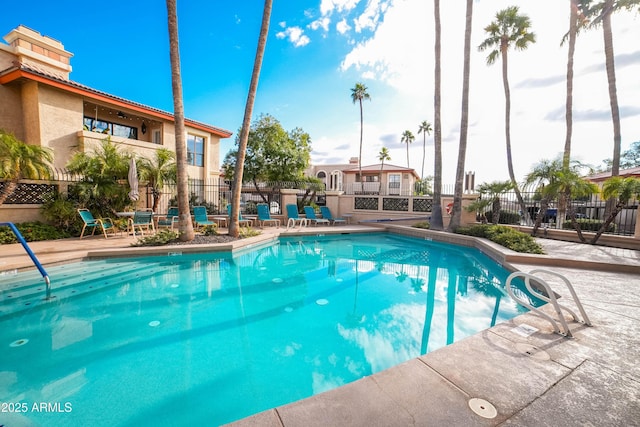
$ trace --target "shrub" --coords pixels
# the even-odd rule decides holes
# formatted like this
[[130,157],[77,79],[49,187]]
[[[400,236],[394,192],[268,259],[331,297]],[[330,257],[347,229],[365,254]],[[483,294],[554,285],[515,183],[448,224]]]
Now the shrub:
[[242,238],[246,238],[256,236],[261,234],[261,231],[259,230],[254,229],[250,227],[240,227],[239,233],[239,237]]
[[[521,218],[518,212],[507,210],[501,210],[499,217],[499,224],[519,224]],[[485,212],[486,217],[489,222],[492,220],[493,214],[492,210],[488,210],[490,211]]]
[[[593,219],[576,219],[577,223],[579,224],[582,231],[589,231],[596,232],[600,229],[604,222],[603,220]],[[572,220],[568,220],[563,223],[562,229],[574,229]],[[615,232],[615,224],[611,223],[607,228],[606,232]]]
[[506,226],[485,224],[480,225],[475,225],[468,227],[459,227],[455,233],[479,237],[483,237],[514,251],[524,253],[543,254],[544,252],[541,246],[535,241],[533,237],[528,234],[518,231]]
[[148,236],[139,238],[136,242],[132,243],[131,246],[160,246],[165,245],[177,239],[179,236],[178,232],[170,230],[161,230],[155,234]]
[[210,236],[219,234],[218,233],[217,229],[217,225],[213,224],[215,225],[208,225],[204,227],[203,227],[202,231],[205,236]]
[[419,222],[413,225],[412,227],[416,228],[425,229],[429,229],[430,227],[430,223],[427,221],[421,221],[423,222]]
[[[64,238],[71,237],[71,234],[63,230],[60,230],[53,226],[39,222],[26,222],[15,224],[15,226],[27,242],[59,239]],[[18,241],[12,231],[9,227],[0,227],[0,244],[6,244],[17,243]]]

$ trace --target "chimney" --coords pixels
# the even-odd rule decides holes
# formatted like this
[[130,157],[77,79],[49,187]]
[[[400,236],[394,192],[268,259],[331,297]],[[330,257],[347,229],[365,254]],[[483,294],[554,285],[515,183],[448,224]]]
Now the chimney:
[[70,65],[70,59],[73,55],[65,50],[63,45],[58,41],[47,36],[42,36],[40,33],[22,25],[20,25],[3,38],[13,49],[19,63],[23,65],[31,67],[39,71],[45,72],[65,80],[69,80],[69,74],[73,68]]
[[349,160],[349,164],[356,164],[357,166],[358,162],[358,157],[351,157]]

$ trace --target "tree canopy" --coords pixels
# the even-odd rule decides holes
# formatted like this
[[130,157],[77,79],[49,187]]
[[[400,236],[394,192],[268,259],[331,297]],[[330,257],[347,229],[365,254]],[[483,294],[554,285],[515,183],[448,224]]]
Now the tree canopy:
[[[304,179],[304,172],[310,162],[311,143],[310,136],[299,127],[287,132],[278,120],[267,114],[263,114],[253,122],[249,133],[243,175],[243,182],[269,182],[298,181]],[[225,157],[222,168],[226,179],[232,181],[235,171],[238,139],[236,137],[236,148],[228,152]]]

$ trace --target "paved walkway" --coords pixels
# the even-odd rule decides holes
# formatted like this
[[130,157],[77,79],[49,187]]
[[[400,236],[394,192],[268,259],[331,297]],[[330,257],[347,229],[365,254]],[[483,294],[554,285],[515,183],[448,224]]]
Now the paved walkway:
[[[548,268],[567,277],[574,286],[592,322],[592,327],[573,322],[568,323],[576,336],[570,339],[554,333],[550,323],[537,314],[527,313],[454,344],[339,388],[238,421],[233,426],[306,426],[495,426],[640,426],[640,283],[640,252],[539,239],[548,255],[527,258],[502,250],[512,267],[526,272],[534,268]],[[30,245],[44,265],[82,258],[90,253],[95,256],[110,248],[129,252],[132,237],[94,238],[68,239],[52,242],[37,242]],[[31,263],[20,245],[2,245],[0,249],[0,271],[27,267]],[[339,232],[367,230],[362,226],[341,226]],[[262,238],[284,230],[267,228]],[[556,314],[547,306],[543,309],[554,318]],[[580,261],[580,269],[566,267]],[[568,295],[565,290],[558,286],[558,293]],[[312,233],[319,233],[320,228],[306,230]],[[561,302],[573,307],[565,298]]]

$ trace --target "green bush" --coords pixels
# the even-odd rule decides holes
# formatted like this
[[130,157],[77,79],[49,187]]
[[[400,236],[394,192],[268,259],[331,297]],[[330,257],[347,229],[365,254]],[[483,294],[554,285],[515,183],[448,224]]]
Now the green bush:
[[430,223],[427,221],[423,221],[413,225],[412,227],[416,228],[425,229],[429,229],[430,227]]
[[179,236],[178,232],[170,230],[161,230],[155,234],[148,236],[139,238],[136,242],[132,243],[131,246],[160,246],[165,245],[177,239]]
[[[577,223],[579,224],[582,231],[588,231],[597,232],[602,226],[604,222],[603,220],[591,219],[576,219]],[[572,220],[568,220],[563,223],[562,229],[574,229]],[[615,224],[611,223],[607,228],[606,232],[615,232]]]
[[514,251],[524,253],[543,254],[544,252],[541,246],[535,241],[533,237],[528,234],[518,231],[506,226],[486,224],[476,225],[468,227],[459,227],[455,233],[479,237],[483,237]]
[[[55,227],[41,222],[26,222],[14,224],[27,242],[50,240],[52,240],[71,237],[71,234]],[[6,244],[17,243],[18,241],[12,231],[9,227],[4,226],[0,228],[0,244]]]
[[[499,220],[499,224],[519,224],[521,218],[518,212],[507,210],[500,210]],[[494,211],[490,210],[485,213],[488,222],[492,222],[493,212]]]
[[205,236],[207,236],[218,235],[217,226],[215,225],[208,225],[204,227],[203,227],[202,231]]

